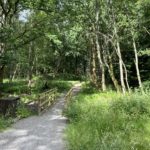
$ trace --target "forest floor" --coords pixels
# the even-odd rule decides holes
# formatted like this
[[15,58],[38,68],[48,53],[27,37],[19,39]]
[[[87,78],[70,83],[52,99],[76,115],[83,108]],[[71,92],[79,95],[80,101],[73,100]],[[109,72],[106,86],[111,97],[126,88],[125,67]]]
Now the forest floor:
[[[40,116],[33,116],[26,119],[21,120],[12,126],[12,128],[8,130],[1,133],[0,134],[0,149],[3,150],[66,150],[65,146],[64,133],[64,129],[66,128],[67,122],[66,123],[67,119],[62,114],[63,108],[64,110],[65,100],[65,94],[67,93],[63,93],[58,99],[57,103],[48,111],[44,114]],[[79,92],[81,88],[81,84],[76,84],[74,87],[73,94],[74,96]]]

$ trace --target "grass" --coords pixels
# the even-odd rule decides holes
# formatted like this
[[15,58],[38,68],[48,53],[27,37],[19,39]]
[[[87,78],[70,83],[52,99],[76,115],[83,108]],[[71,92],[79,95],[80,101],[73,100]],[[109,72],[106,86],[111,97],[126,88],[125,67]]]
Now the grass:
[[131,150],[149,150],[150,146],[150,94],[141,95],[140,93],[136,93],[128,94],[124,96],[115,92],[111,91],[103,93],[97,92],[99,91],[94,90],[90,87],[84,87],[82,92],[76,97],[74,99],[70,104],[65,112],[66,116],[69,118],[70,123],[66,131],[66,137],[68,141],[68,149],[71,150]]
[[1,116],[0,117],[0,132],[1,132],[9,127],[13,122],[12,118],[5,118]]
[[6,79],[5,78],[4,83],[2,86],[2,92],[6,94],[8,93],[11,94],[15,94],[28,93],[29,91],[27,84],[27,80],[23,79],[17,79],[11,82],[8,82],[10,81]]

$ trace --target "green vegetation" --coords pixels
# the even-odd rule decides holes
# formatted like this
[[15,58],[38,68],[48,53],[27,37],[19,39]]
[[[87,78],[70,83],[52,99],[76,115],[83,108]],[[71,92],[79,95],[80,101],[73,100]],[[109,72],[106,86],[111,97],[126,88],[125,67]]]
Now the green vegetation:
[[[67,131],[67,138],[69,142],[69,149],[81,150],[116,149],[137,149],[142,150],[148,149],[149,143],[149,128],[148,124],[150,119],[149,109],[150,73],[150,0],[0,0],[0,97],[15,96],[20,96],[22,104],[18,107],[17,115],[21,118],[27,117],[31,114],[25,106],[27,102],[34,101],[42,93],[53,88],[57,88],[59,93],[69,90],[73,84],[83,80],[91,84],[84,87],[82,92],[71,105],[67,108],[66,113],[71,123]],[[6,118],[2,117],[0,124],[2,127],[9,125]]]
[[[78,82],[79,81],[73,81],[64,79],[60,79],[60,77],[56,79],[51,79],[43,77],[34,77],[32,85],[31,90],[28,86],[28,81],[24,79],[17,79],[13,81],[10,82],[9,80],[5,79],[3,84],[3,88],[2,92],[3,92],[5,97],[8,95],[19,96],[21,99],[20,105],[19,105],[16,114],[17,112],[17,116],[15,116],[19,119],[25,118],[35,114],[37,113],[29,109],[25,104],[31,101],[35,101],[37,100],[39,95],[43,92],[51,89],[56,88],[58,89],[58,95],[63,92],[69,90],[74,84]],[[13,123],[13,118],[9,119],[6,115],[6,117],[0,117],[0,131],[3,130],[8,127]]]
[[28,87],[28,80],[26,79],[17,79],[13,81],[10,82],[9,80],[5,79],[3,85],[2,91],[5,95],[11,95],[9,94],[16,96],[16,95],[21,96],[23,102],[28,102],[33,100],[36,99],[39,94],[45,91],[55,88],[57,88],[59,93],[61,93],[70,89],[74,84],[78,82],[78,81],[69,80],[58,78],[60,79],[50,79],[43,77],[35,77],[31,86],[31,88]]
[[2,116],[0,116],[0,132],[4,130],[10,126],[13,122],[12,118],[7,118],[7,119]]
[[22,104],[20,104],[18,108],[16,114],[17,112],[17,118],[22,119],[22,118],[26,118],[34,114],[30,109],[26,107],[26,104],[25,106],[22,102]]
[[65,112],[66,116],[69,118],[70,124],[66,131],[66,137],[69,143],[67,148],[70,150],[113,150],[115,149],[120,150],[128,150],[132,149],[141,150],[149,150],[150,144],[150,93],[145,94],[141,96],[141,93],[134,93],[125,95],[119,94],[113,91],[101,93],[94,91],[89,94],[89,87],[84,87],[83,91],[76,97],[74,99],[70,104]]

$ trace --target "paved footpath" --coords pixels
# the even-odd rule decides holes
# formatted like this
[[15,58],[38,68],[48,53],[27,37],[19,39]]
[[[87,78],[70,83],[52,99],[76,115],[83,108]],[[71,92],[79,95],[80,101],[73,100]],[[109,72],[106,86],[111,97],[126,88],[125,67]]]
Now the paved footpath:
[[[66,150],[65,146],[64,135],[64,128],[65,130],[67,124],[66,120],[68,120],[66,118],[62,116],[62,111],[64,107],[65,103],[65,94],[62,94],[55,105],[48,111],[46,113],[41,116],[36,116],[30,117],[26,119],[21,120],[14,124],[11,129],[8,130],[1,133],[0,134],[0,150]],[[80,84],[74,87],[73,93],[74,95],[78,93],[79,92],[81,88]]]

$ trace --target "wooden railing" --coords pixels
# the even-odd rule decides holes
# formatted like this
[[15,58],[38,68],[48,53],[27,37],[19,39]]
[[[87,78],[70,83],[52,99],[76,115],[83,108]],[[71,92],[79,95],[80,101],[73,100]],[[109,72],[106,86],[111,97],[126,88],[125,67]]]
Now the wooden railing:
[[57,89],[54,89],[50,90],[41,94],[38,99],[38,113],[39,115],[43,113],[54,103],[56,99]]
[[70,101],[73,95],[73,89],[75,88],[71,88],[68,93],[67,93],[65,97],[66,103],[67,106]]

